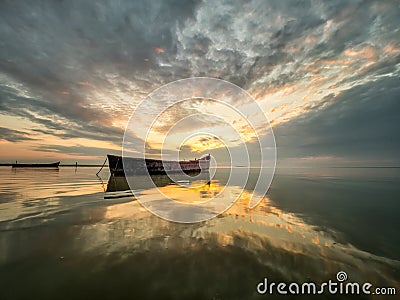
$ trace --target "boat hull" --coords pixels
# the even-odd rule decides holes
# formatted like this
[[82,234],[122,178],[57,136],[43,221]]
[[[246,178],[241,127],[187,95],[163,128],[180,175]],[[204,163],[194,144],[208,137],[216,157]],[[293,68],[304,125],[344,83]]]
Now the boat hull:
[[161,175],[169,173],[176,173],[183,172],[187,174],[198,174],[203,171],[208,171],[210,164],[210,155],[197,160],[181,161],[165,161],[153,159],[148,159],[125,157],[111,155],[107,155],[108,159],[110,174],[117,176],[121,176],[142,175],[146,174],[155,175]]

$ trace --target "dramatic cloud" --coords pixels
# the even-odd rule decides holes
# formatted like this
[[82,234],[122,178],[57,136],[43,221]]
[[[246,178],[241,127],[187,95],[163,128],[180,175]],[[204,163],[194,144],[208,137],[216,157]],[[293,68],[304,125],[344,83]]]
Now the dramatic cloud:
[[[106,151],[115,151],[120,147],[126,122],[138,103],[150,92],[168,82],[193,76],[217,77],[235,83],[250,93],[258,102],[276,129],[277,140],[282,143],[282,153],[278,152],[279,157],[326,155],[360,157],[389,155],[395,146],[382,126],[397,128],[396,124],[387,125],[387,115],[396,108],[394,102],[372,100],[372,94],[380,99],[399,98],[399,91],[392,86],[400,71],[400,39],[398,33],[400,14],[398,1],[181,1],[174,0],[164,1],[17,1],[0,2],[0,115],[4,153],[17,147],[47,155],[52,148],[55,153],[68,154],[67,160],[82,155],[95,160]],[[363,137],[371,143],[379,140],[381,146],[336,148],[337,135],[358,126],[357,138]],[[365,107],[367,102],[376,112],[374,133],[363,136],[364,121],[354,116],[359,112],[372,113]],[[194,104],[158,124],[157,130],[164,130],[188,112],[201,111],[201,107]],[[220,124],[199,120],[190,125],[216,130]],[[329,127],[322,121],[341,119],[341,126]],[[298,147],[300,135],[304,138],[299,151],[291,151],[287,149]],[[313,128],[312,120],[316,120],[323,125]],[[306,128],[311,130],[309,137],[304,133]],[[378,81],[380,93],[376,95]],[[313,135],[316,141],[309,142]]]
[[390,165],[394,162],[399,165],[400,141],[398,137],[400,118],[400,104],[399,100],[400,90],[400,78],[383,78],[364,86],[358,86],[348,90],[335,97],[330,96],[325,99],[325,103],[331,103],[327,106],[315,107],[313,111],[298,117],[290,122],[277,127],[275,131],[278,147],[278,151],[282,157],[291,158],[302,158],[306,161],[318,164],[326,158],[338,158],[333,162],[328,160],[326,163],[341,165],[347,164],[358,165],[367,163],[371,165]]
[[28,133],[10,129],[2,127],[0,127],[0,140],[2,140],[12,142],[17,142],[21,141],[32,140],[29,136]]

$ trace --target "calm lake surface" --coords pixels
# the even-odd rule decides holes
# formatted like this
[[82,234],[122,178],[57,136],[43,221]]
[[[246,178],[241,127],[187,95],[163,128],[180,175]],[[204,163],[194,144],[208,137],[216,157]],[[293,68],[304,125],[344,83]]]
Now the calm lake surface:
[[[151,214],[139,204],[133,196],[120,198],[104,199],[107,187],[116,183],[109,179],[108,169],[104,169],[98,179],[95,174],[99,168],[60,167],[59,171],[51,170],[13,170],[9,167],[0,167],[0,299],[273,299],[276,295],[257,295],[257,283],[267,277],[269,282],[322,282],[335,279],[338,271],[345,271],[352,282],[369,282],[378,287],[395,287],[400,293],[400,168],[380,168],[278,169],[265,199],[254,209],[248,209],[249,191],[245,189],[239,199],[229,210],[216,218],[196,224],[182,224],[166,221]],[[227,171],[221,168],[211,182],[189,194],[191,198],[217,193],[224,187],[236,191],[236,186],[225,187]],[[179,195],[184,195],[184,188],[166,183],[161,188]],[[325,294],[323,298],[341,299],[347,296]],[[249,188],[254,180],[254,174],[250,174]],[[396,299],[399,295],[386,297]]]

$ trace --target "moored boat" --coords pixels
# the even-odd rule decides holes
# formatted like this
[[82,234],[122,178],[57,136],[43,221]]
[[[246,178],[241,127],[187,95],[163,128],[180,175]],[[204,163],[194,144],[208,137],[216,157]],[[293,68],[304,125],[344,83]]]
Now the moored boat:
[[14,163],[11,165],[13,169],[14,168],[58,168],[60,163],[61,162],[56,162],[54,163],[42,163],[30,164],[18,163]]
[[208,171],[210,166],[210,156],[209,154],[199,159],[184,161],[168,161],[164,160],[136,158],[111,155],[107,155],[108,159],[110,174],[122,176],[149,174],[152,175],[160,175],[168,173],[176,173],[183,172],[188,174],[191,173],[199,173],[202,171]]

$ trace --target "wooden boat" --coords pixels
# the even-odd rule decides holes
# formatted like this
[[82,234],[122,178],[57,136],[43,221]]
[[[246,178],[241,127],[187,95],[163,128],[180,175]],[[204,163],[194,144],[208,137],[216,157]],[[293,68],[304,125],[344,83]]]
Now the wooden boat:
[[53,163],[44,163],[30,164],[18,163],[14,163],[12,164],[12,168],[58,168],[60,163],[61,162],[57,162]]
[[210,166],[210,156],[209,154],[199,159],[184,161],[169,161],[153,159],[149,159],[126,157],[122,158],[121,156],[107,155],[108,159],[110,173],[113,175],[125,176],[136,175],[142,175],[147,173],[151,175],[160,175],[168,173],[174,173],[183,172],[187,174],[195,173],[199,173],[202,171],[208,171]]

